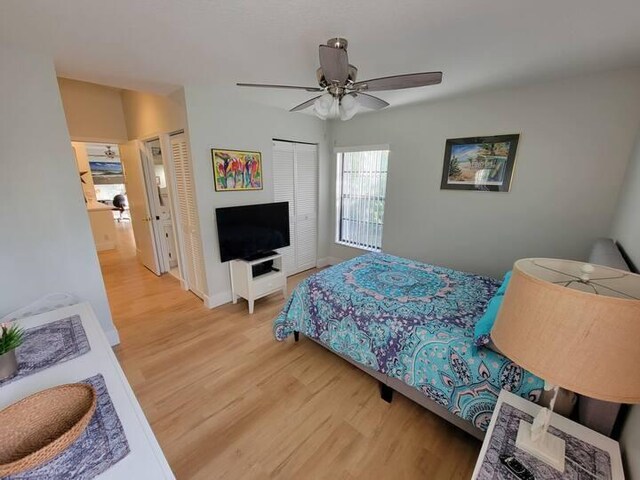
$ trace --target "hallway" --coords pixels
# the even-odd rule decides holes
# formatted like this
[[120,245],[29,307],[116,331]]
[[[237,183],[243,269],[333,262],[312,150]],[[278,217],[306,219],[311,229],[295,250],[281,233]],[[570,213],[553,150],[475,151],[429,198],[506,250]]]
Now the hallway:
[[[99,253],[113,318],[122,340],[115,352],[177,479],[235,479],[390,478],[469,479],[480,445],[478,441],[398,394],[390,405],[380,399],[376,380],[305,337],[299,343],[275,341],[271,332],[272,322],[284,303],[280,293],[256,301],[256,313],[249,316],[245,300],[208,310],[197,296],[180,289],[179,282],[168,273],[159,278],[137,262],[130,225],[118,225],[118,249]],[[301,280],[315,271],[311,270],[289,278],[289,291]]]

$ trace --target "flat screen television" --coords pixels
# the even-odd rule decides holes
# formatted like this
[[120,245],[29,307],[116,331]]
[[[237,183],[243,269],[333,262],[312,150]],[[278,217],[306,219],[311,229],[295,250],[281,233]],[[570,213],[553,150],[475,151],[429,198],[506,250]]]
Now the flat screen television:
[[224,262],[235,259],[254,260],[267,255],[275,249],[282,248],[290,245],[289,224],[289,206],[288,202],[273,203],[219,208],[215,209],[221,261]]

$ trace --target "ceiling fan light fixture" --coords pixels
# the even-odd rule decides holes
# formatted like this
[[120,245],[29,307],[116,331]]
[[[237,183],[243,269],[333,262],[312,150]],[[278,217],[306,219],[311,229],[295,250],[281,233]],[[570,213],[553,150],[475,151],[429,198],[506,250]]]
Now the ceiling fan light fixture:
[[324,119],[328,117],[331,112],[334,103],[334,99],[332,95],[328,93],[326,93],[319,97],[314,103],[314,112],[319,118]]
[[380,110],[389,106],[388,102],[368,93],[372,92],[405,89],[435,85],[442,82],[442,72],[438,71],[403,74],[377,78],[357,82],[358,68],[349,63],[347,49],[348,43],[346,39],[338,37],[327,40],[326,44],[319,45],[319,59],[320,67],[316,69],[317,87],[308,87],[292,85],[244,83],[236,83],[242,87],[273,88],[296,90],[303,90],[320,94],[320,96],[312,98],[290,109],[289,112],[299,112],[312,107],[315,114],[322,119],[332,118],[350,119],[361,110]]
[[358,104],[352,95],[345,95],[340,102],[340,117],[342,121],[350,120],[358,111]]

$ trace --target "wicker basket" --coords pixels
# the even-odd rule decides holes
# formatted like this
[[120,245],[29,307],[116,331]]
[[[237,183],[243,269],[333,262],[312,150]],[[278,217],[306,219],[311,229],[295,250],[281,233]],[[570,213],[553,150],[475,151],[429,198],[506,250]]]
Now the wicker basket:
[[84,384],[67,384],[44,390],[21,400],[0,411],[0,478],[34,468],[52,459],[72,444],[86,428],[96,408],[97,397],[94,387]]

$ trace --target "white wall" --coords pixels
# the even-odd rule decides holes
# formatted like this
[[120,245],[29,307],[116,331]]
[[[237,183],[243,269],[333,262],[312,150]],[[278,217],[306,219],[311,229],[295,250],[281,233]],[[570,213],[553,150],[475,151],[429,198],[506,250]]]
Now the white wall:
[[[332,121],[330,131],[336,146],[350,146],[391,144],[383,246],[387,252],[459,269],[499,277],[519,258],[533,256],[585,258],[594,238],[608,235],[617,197],[640,121],[640,70],[636,69],[568,79],[525,87],[499,90],[357,116],[348,122]],[[520,137],[511,193],[496,193],[440,190],[445,141],[449,138],[518,133]],[[331,257],[345,258],[362,252],[335,244],[331,237],[329,247]]]
[[72,151],[52,60],[0,46],[0,167],[0,190],[2,197],[0,204],[0,222],[2,229],[0,242],[0,316],[52,292],[69,292],[91,302],[102,325],[112,343],[117,343],[117,333],[113,325],[83,198],[77,169]]
[[169,95],[164,96],[129,90],[123,90],[121,94],[122,108],[124,112],[127,133],[129,140],[145,138],[162,133],[169,133],[186,129],[186,112],[184,102],[184,92],[182,88]]
[[[242,93],[236,88],[185,87],[186,104],[191,151],[194,167],[197,201],[199,213],[210,305],[215,305],[231,301],[228,265],[220,263],[217,235],[215,224],[215,207],[273,202],[272,139],[278,139],[316,143],[320,145],[320,167],[323,172],[320,177],[320,192],[328,192],[328,155],[326,146],[324,122],[308,115],[289,113],[285,111],[248,102],[242,99]],[[262,191],[238,192],[215,192],[210,151],[212,147],[262,152],[264,187]],[[319,237],[323,238],[328,235],[327,219],[329,202],[326,193],[320,196],[320,208]],[[319,259],[326,256],[326,242],[319,250]]]
[[[624,186],[620,195],[616,215],[613,224],[611,236],[619,242],[637,270],[640,266],[640,132],[626,172]],[[640,405],[632,407],[626,420],[620,440],[629,480],[640,480]]]
[[127,133],[121,98],[119,89],[91,83],[63,78],[58,78],[59,90],[62,97],[68,130],[72,140],[79,141],[101,141],[111,143],[121,143],[127,141]]
[[640,269],[640,131],[625,175],[624,185],[620,195],[615,218],[613,223],[611,237],[617,240],[621,245],[636,269]]

